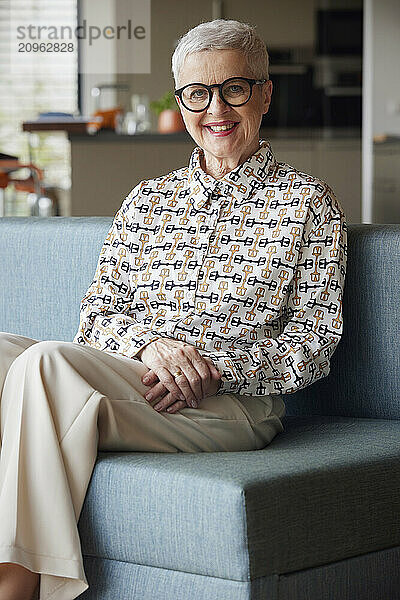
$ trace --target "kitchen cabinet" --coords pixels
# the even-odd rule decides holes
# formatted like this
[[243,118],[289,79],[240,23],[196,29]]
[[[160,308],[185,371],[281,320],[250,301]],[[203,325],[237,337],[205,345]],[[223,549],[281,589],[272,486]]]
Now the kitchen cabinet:
[[400,195],[400,136],[398,136],[383,142],[374,144],[374,174],[373,197],[373,221],[376,223],[400,223],[400,205],[399,201]]
[[[69,214],[73,216],[107,215],[112,217],[119,208],[124,198],[139,181],[165,174],[174,169],[187,165],[192,150],[195,144],[186,132],[168,135],[154,134],[146,134],[133,136],[120,135],[110,132],[103,132],[95,136],[71,135],[71,155],[72,177],[71,202]],[[288,163],[305,172],[325,180],[332,188],[343,206],[348,222],[361,222],[361,142],[360,137],[347,135],[324,140],[320,132],[306,130],[302,131],[261,130],[261,137],[270,141],[273,150],[278,160]]]
[[328,183],[332,188],[341,204],[346,215],[348,223],[361,223],[361,139],[356,140],[327,140],[316,142],[314,150],[314,162],[311,172]]
[[95,136],[71,136],[71,179],[72,177],[70,216],[110,216],[114,215],[131,189],[143,179],[156,177],[187,164],[194,145],[190,137],[186,134],[163,135],[159,134],[127,135],[120,135],[110,132],[104,132]]
[[292,139],[288,140],[272,139],[271,145],[278,160],[286,162],[307,173],[317,177],[328,183],[334,192],[344,210],[348,223],[361,223],[361,138],[356,138],[342,139],[310,139]]

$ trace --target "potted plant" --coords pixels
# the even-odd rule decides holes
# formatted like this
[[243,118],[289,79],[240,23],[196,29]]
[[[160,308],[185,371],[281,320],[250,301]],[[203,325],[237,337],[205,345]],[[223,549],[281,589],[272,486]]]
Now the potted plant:
[[159,100],[150,102],[150,107],[158,117],[158,131],[161,133],[171,133],[185,130],[185,126],[173,93],[171,91],[167,91]]

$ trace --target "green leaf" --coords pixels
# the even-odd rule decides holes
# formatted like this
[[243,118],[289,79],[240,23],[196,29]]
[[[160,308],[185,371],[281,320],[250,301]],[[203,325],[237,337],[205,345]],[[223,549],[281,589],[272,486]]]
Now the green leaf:
[[162,112],[169,109],[175,110],[179,110],[175,97],[172,91],[167,91],[159,100],[150,102],[150,108],[154,111],[157,116]]

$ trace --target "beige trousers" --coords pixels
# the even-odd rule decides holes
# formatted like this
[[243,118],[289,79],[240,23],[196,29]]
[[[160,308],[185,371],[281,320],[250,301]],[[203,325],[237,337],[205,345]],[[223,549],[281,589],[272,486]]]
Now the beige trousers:
[[265,447],[283,428],[280,418],[285,414],[285,407],[279,396],[255,398],[229,394],[205,398],[197,409],[187,407],[174,414],[156,411],[142,396],[149,388],[141,383],[141,377],[148,369],[142,362],[71,342],[55,341],[39,341],[14,334],[0,332],[1,457],[0,462],[0,562],[14,562],[40,574],[40,600],[72,600],[89,588],[84,570],[77,524],[98,451],[181,452],[209,452],[253,450]]

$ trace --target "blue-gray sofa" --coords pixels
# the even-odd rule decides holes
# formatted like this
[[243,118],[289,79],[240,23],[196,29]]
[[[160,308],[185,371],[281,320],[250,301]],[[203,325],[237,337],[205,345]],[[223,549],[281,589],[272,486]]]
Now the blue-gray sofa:
[[[344,335],[332,359],[330,376],[303,390],[284,397],[287,408],[283,431],[264,450],[232,453],[168,454],[131,452],[123,453],[99,453],[79,522],[86,573],[91,587],[80,597],[84,600],[392,600],[400,599],[400,225],[349,225],[348,272],[344,298]],[[101,217],[49,218],[0,218],[0,329],[40,339],[72,340],[78,325],[79,304],[93,276],[100,249],[113,219]]]

